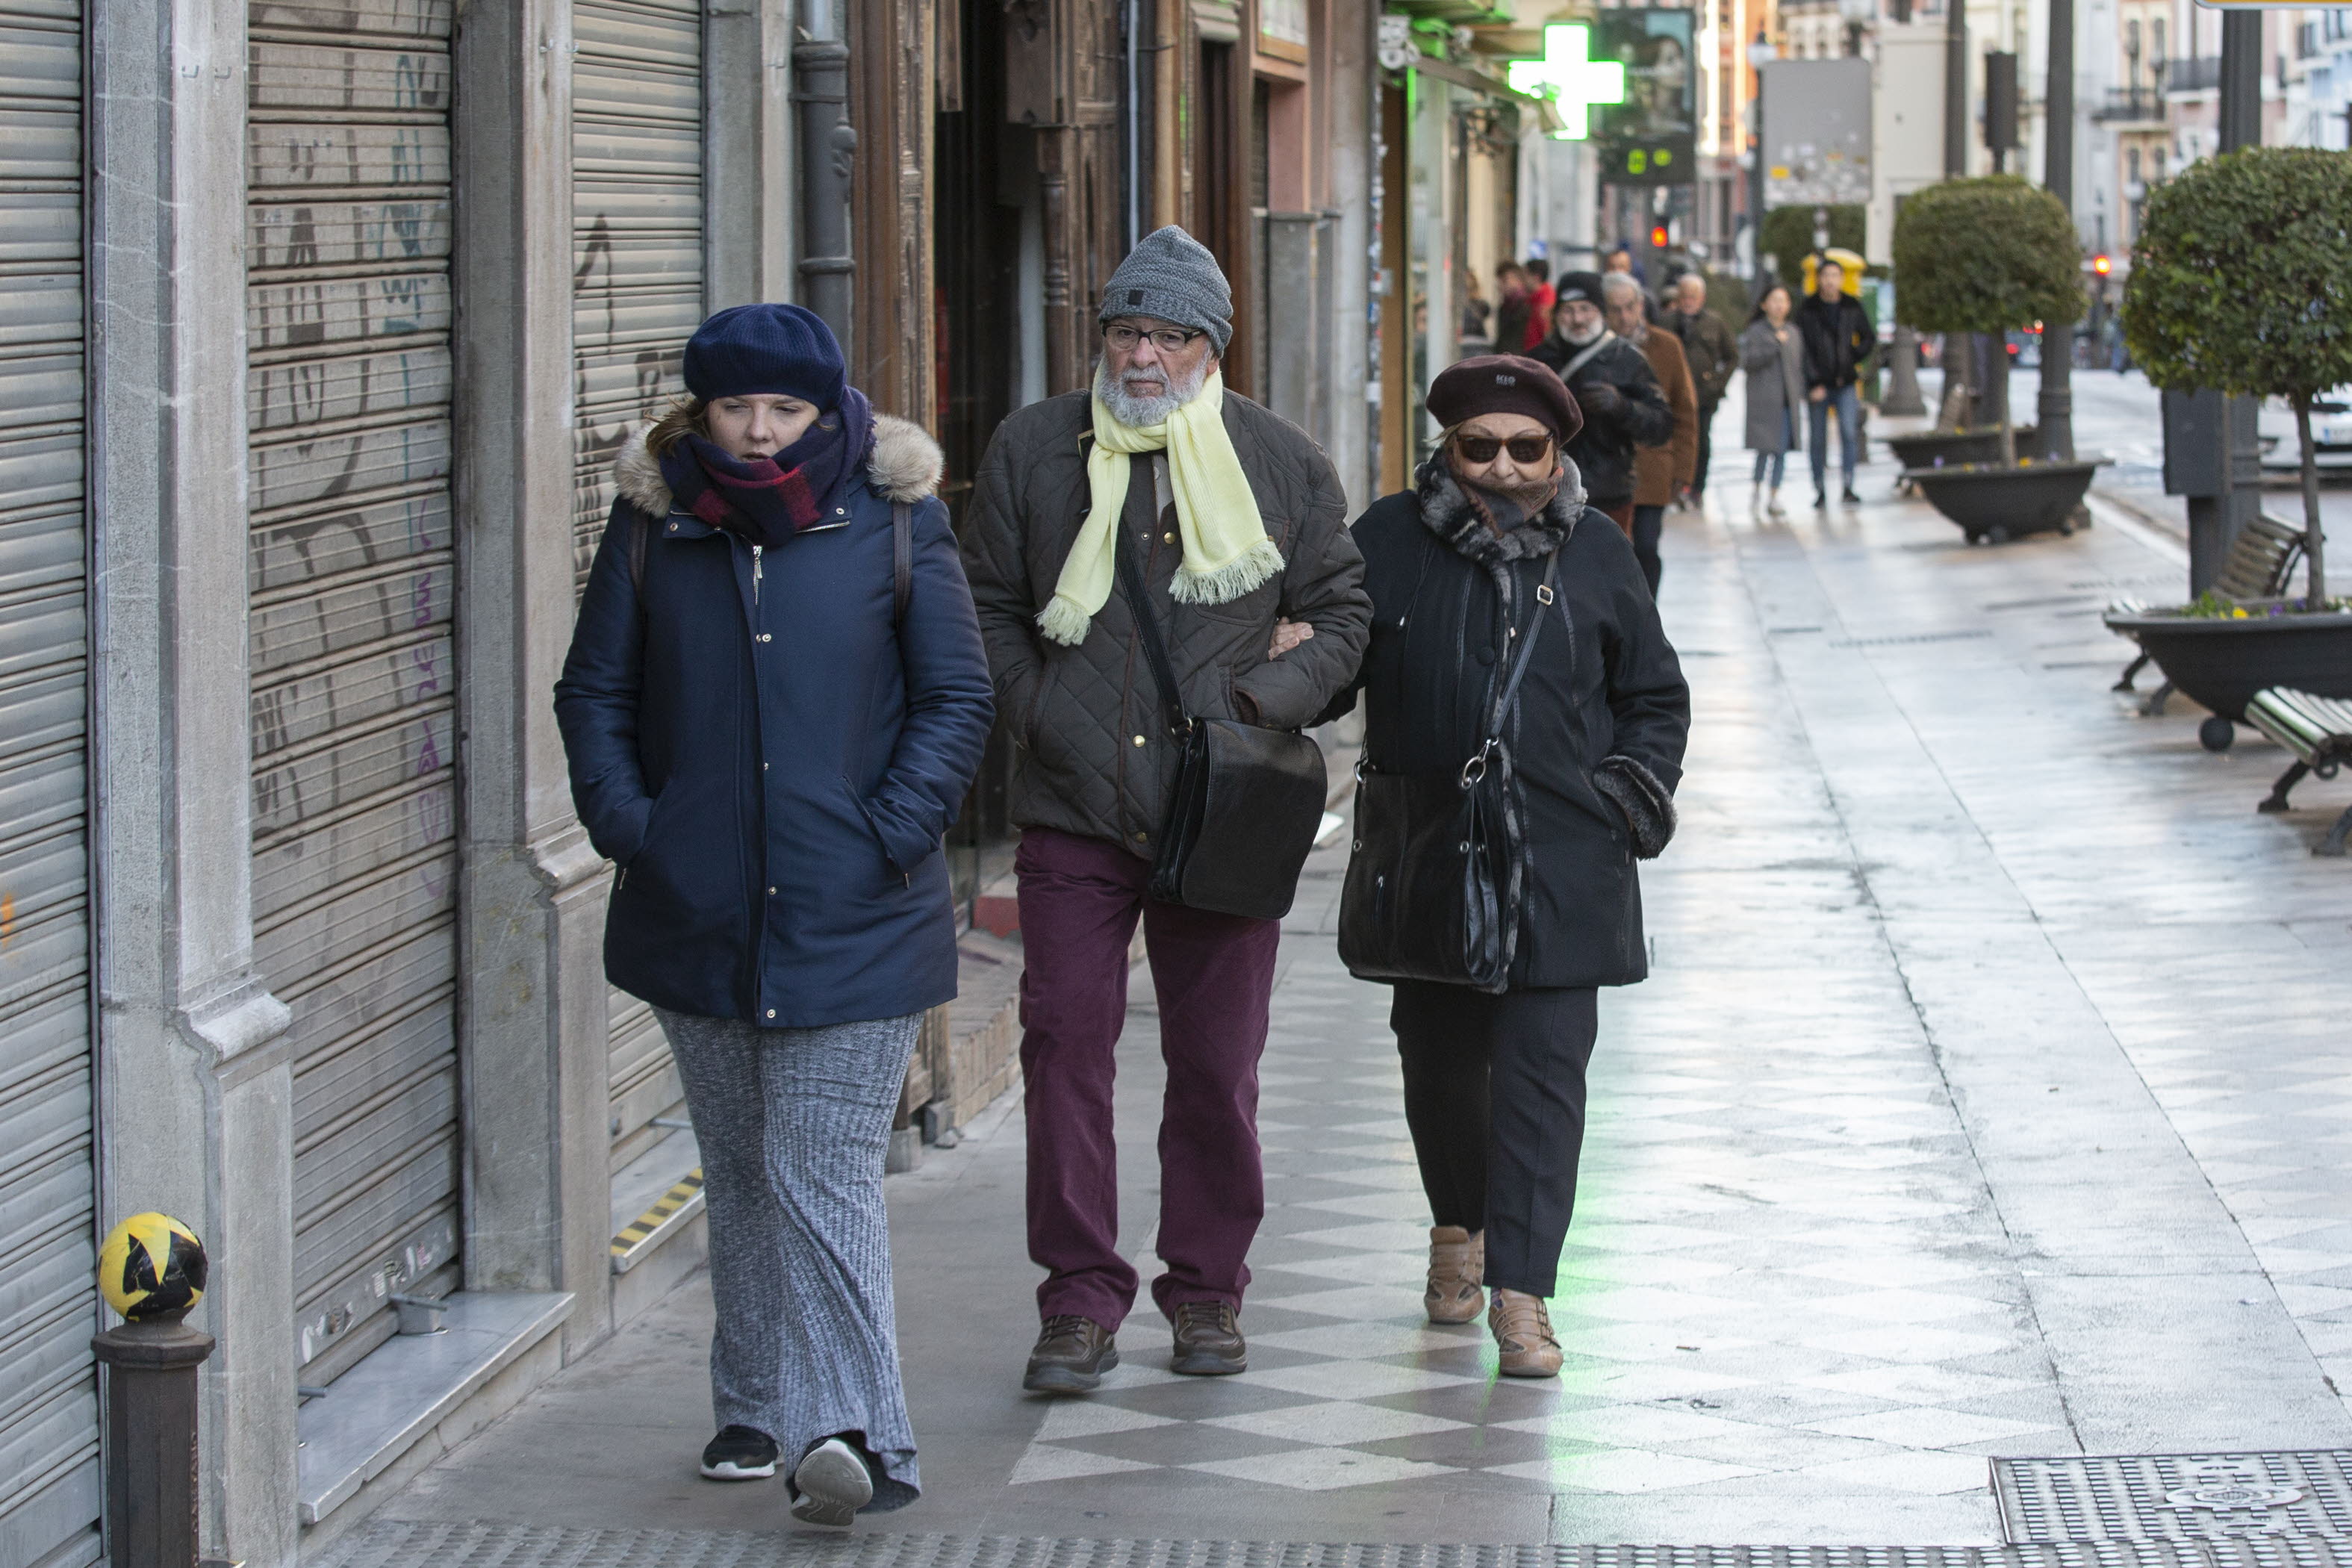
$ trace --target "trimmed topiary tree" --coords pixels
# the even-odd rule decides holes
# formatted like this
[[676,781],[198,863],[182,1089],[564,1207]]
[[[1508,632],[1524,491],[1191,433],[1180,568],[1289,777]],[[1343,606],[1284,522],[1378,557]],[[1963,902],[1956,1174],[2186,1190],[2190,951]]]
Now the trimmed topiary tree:
[[2200,161],[2151,193],[2123,300],[2126,343],[2155,384],[2169,389],[2212,388],[2234,396],[2281,396],[2294,409],[2300,448],[2309,607],[2325,608],[2326,597],[2311,410],[2316,395],[2352,381],[2352,153],[2311,149],[2253,147]]
[[[2050,331],[2078,320],[2084,307],[2079,238],[2066,209],[2055,197],[2018,175],[1997,175],[1945,182],[1907,195],[1899,209],[1893,239],[1897,317],[1916,331],[1956,334],[2001,334],[2041,321],[2064,352],[2065,332]],[[2008,415],[2005,350],[1994,355],[1991,405],[1998,411],[2004,462],[2014,464],[2014,440]]]

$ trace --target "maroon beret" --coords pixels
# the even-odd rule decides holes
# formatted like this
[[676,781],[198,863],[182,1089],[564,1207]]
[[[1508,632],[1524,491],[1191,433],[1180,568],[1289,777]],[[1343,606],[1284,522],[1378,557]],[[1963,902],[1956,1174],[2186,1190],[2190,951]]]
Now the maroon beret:
[[1456,363],[1435,377],[1425,401],[1428,411],[1446,429],[1482,415],[1507,413],[1529,416],[1548,427],[1563,446],[1574,439],[1583,422],[1580,407],[1554,370],[1531,358],[1512,354],[1475,356]]

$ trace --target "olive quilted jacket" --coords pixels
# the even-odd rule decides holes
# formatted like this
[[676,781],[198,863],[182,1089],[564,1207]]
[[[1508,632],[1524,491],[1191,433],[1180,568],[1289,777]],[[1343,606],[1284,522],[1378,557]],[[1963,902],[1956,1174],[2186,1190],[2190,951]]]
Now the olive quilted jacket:
[[[1076,391],[1027,406],[1003,421],[983,458],[961,542],[1003,719],[1021,746],[1011,808],[1013,822],[1118,842],[1147,858],[1154,852],[1180,751],[1161,719],[1158,691],[1125,600],[1114,590],[1078,647],[1045,641],[1035,626],[1090,504],[1086,466],[1091,434],[1090,395]],[[1346,526],[1346,500],[1329,461],[1303,432],[1253,401],[1226,390],[1222,417],[1286,566],[1277,580],[1222,605],[1177,605],[1167,591],[1181,557],[1173,510],[1157,517],[1151,462],[1136,461],[1121,524],[1135,545],[1189,712],[1201,717],[1243,717],[1236,696],[1246,694],[1258,723],[1289,730],[1307,725],[1355,674],[1368,640],[1370,609],[1360,555]],[[1276,616],[1310,624],[1316,635],[1276,661],[1265,658]]]

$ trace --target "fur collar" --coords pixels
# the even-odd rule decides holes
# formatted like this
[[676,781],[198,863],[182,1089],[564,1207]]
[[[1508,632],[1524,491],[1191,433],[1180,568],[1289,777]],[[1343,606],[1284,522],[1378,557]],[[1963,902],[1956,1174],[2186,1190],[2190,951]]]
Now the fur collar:
[[1574,463],[1564,459],[1560,487],[1543,512],[1498,537],[1490,529],[1440,453],[1424,461],[1416,476],[1422,523],[1457,552],[1473,561],[1491,565],[1552,553],[1569,540],[1584,508],[1586,496]]
[[[866,481],[883,498],[893,502],[917,503],[934,495],[944,471],[943,451],[929,434],[909,421],[878,413],[875,416],[874,442],[866,462]],[[672,497],[661,473],[659,463],[646,447],[646,437],[653,426],[649,421],[625,442],[614,458],[614,473],[619,495],[654,518],[663,518],[672,510]]]

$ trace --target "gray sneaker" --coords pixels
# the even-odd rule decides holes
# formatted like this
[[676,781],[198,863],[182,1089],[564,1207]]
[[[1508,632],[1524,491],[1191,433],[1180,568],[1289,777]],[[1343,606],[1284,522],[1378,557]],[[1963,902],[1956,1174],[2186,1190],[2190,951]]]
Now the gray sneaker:
[[789,1510],[794,1518],[809,1523],[845,1529],[853,1523],[856,1512],[873,1500],[873,1483],[864,1458],[841,1438],[830,1438],[812,1448],[793,1471],[792,1481],[797,1494]]

